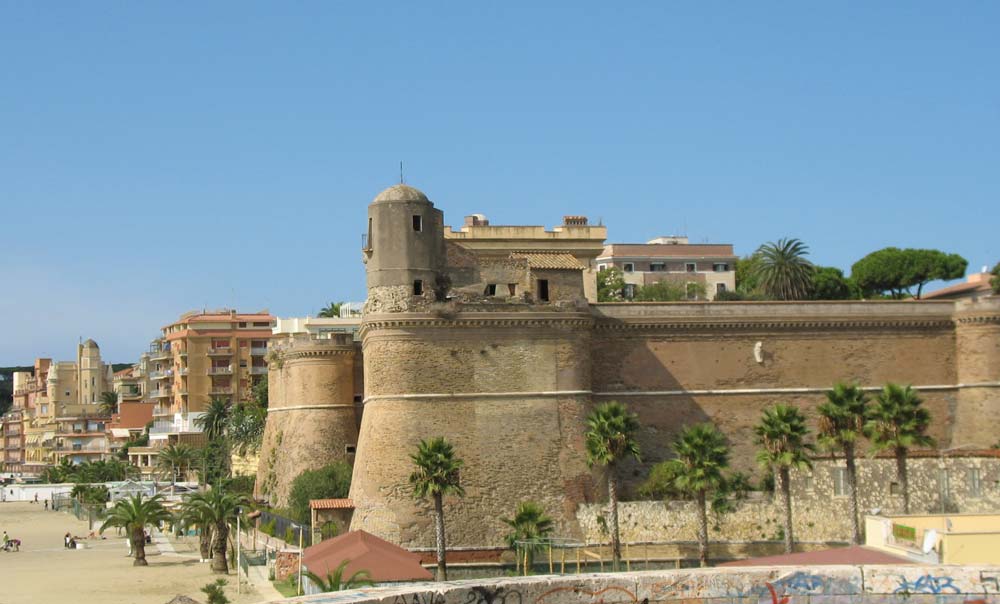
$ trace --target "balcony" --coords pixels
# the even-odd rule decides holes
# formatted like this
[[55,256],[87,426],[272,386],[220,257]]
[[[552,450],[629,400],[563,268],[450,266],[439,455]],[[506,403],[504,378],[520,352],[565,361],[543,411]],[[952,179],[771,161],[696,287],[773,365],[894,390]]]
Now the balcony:
[[165,398],[170,397],[172,393],[172,389],[168,388],[154,390],[150,392],[150,397],[155,398]]
[[184,367],[180,369],[179,370],[179,374],[182,376],[186,376],[190,373],[188,372],[190,371],[188,367]]
[[181,388],[176,392],[182,396],[188,396],[189,392],[187,388]]
[[150,360],[159,360],[172,358],[172,352],[169,348],[160,350],[150,351]]
[[267,353],[267,346],[263,347],[251,347],[250,352],[252,356],[265,356]]
[[187,349],[179,349],[177,355],[182,358],[186,358],[188,356],[188,352]]
[[149,377],[154,380],[161,379],[165,379],[173,376],[174,374],[173,370],[165,370],[161,371],[156,371],[150,372]]
[[155,420],[150,430],[150,435],[162,435],[189,432],[202,432],[202,430],[197,424],[197,419],[205,414],[203,413],[190,413],[186,414],[174,414],[173,420]]
[[232,356],[232,347],[214,347],[208,349],[208,356]]
[[125,390],[120,393],[122,399],[133,399],[142,397],[142,392],[139,390],[134,390],[128,389],[130,390]]
[[107,443],[102,441],[100,442],[96,442],[84,444],[77,444],[77,443],[57,445],[54,449],[58,452],[91,453],[103,453],[107,451]]
[[216,386],[212,385],[209,394],[212,395],[233,395],[233,388],[230,386]]
[[251,374],[256,375],[260,375],[267,374],[268,370],[268,366],[253,366],[249,369],[251,370]]
[[210,367],[208,373],[211,375],[231,375],[233,372],[231,365],[227,367]]

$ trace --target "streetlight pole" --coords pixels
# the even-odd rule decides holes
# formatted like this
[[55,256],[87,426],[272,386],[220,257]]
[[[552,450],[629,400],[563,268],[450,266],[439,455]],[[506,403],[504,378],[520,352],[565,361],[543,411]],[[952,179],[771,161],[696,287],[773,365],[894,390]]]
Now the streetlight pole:
[[241,580],[240,576],[241,568],[241,541],[240,524],[241,508],[236,508],[237,518],[236,548],[237,552],[237,593],[241,594]]

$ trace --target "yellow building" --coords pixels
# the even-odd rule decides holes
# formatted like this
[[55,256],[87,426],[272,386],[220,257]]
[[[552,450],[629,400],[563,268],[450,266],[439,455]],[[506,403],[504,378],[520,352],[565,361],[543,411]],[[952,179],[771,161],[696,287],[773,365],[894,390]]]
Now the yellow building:
[[1000,514],[929,514],[925,515],[886,516],[867,516],[865,525],[866,545],[890,553],[907,557],[915,561],[936,564],[1000,564]]
[[506,259],[514,252],[533,252],[568,253],[583,265],[584,294],[589,302],[597,302],[597,287],[596,283],[597,267],[596,259],[602,254],[608,229],[602,225],[590,225],[586,216],[564,216],[563,225],[555,226],[549,232],[542,226],[517,226],[491,225],[483,214],[476,214],[465,217],[463,226],[456,230],[449,226],[444,226],[444,240],[457,242],[480,258]]

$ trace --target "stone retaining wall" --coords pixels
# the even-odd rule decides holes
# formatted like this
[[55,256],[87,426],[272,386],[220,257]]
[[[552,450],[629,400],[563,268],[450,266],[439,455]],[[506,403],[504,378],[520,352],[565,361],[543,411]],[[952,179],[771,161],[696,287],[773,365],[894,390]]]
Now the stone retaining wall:
[[837,566],[782,568],[749,567],[559,576],[544,576],[491,580],[476,580],[413,584],[404,586],[356,590],[302,597],[286,601],[307,603],[410,604],[648,604],[652,602],[681,602],[691,604],[992,604],[1000,602],[1000,567],[915,566]]

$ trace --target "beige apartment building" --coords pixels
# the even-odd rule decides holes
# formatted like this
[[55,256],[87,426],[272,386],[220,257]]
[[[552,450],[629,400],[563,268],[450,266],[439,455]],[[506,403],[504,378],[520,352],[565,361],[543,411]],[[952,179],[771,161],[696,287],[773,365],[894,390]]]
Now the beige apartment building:
[[4,466],[6,471],[35,475],[67,456],[73,463],[102,458],[108,453],[104,425],[109,418],[100,412],[101,395],[112,388],[113,379],[111,367],[103,362],[97,343],[89,339],[78,345],[76,361],[53,362],[46,358],[36,359],[32,372],[15,372],[14,409],[4,417]]
[[201,432],[196,421],[215,397],[235,401],[249,400],[255,382],[267,376],[267,345],[276,319],[266,311],[255,313],[239,313],[233,309],[187,312],[177,320],[163,328],[161,337],[152,342],[148,354],[149,390],[144,397],[154,402],[154,424],[150,433],[151,443],[153,449],[169,440],[168,435]]
[[552,253],[571,254],[583,267],[584,293],[588,301],[597,302],[596,274],[598,269],[596,261],[604,249],[604,243],[607,237],[607,228],[602,225],[590,225],[587,216],[564,216],[563,223],[548,230],[541,226],[517,226],[491,225],[484,214],[475,214],[465,217],[463,226],[456,230],[444,225],[444,238],[446,243],[455,242],[485,261],[492,259],[500,261],[510,258],[511,253]]
[[687,237],[682,236],[657,237],[644,244],[608,244],[596,260],[598,270],[614,267],[622,271],[626,285],[624,294],[629,300],[640,287],[663,281],[669,281],[689,287],[689,300],[703,299],[712,300],[721,292],[735,290],[735,266],[738,259],[731,244],[690,244]]

